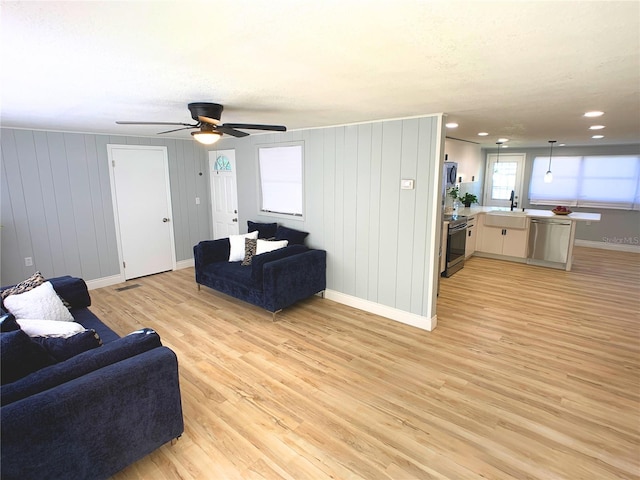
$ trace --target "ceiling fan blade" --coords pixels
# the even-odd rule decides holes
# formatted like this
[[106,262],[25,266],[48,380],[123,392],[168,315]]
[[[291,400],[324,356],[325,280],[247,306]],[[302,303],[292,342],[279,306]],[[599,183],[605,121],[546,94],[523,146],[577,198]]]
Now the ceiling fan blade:
[[206,123],[218,126],[221,122],[218,120],[214,118],[200,115],[199,117],[198,115],[198,120],[203,123]]
[[196,127],[199,125],[195,124],[195,125],[178,122],[148,122],[128,121],[117,121],[114,123],[124,125],[179,125],[191,127]]
[[216,131],[230,135],[239,138],[249,136],[249,134],[229,127],[226,123],[225,125],[219,126],[215,128],[215,132]]
[[197,127],[195,126],[187,126],[189,127],[184,127],[176,129],[169,130],[156,133],[159,135],[159,134],[163,134],[170,133],[178,131],[192,129]]
[[275,131],[286,132],[286,126],[278,125],[267,125],[255,124],[233,123],[226,123],[220,126],[223,127],[234,128],[247,129],[251,129],[264,130]]

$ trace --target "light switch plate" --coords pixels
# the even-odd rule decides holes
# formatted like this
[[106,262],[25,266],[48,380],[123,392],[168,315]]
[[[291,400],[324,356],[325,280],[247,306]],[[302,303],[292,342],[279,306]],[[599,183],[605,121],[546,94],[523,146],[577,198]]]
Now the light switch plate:
[[414,180],[412,179],[401,179],[401,189],[410,189],[408,190],[414,189]]

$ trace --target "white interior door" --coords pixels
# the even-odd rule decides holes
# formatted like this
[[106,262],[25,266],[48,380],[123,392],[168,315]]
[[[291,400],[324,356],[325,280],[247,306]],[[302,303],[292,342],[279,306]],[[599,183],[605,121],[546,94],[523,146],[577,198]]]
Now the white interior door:
[[112,194],[122,272],[125,279],[129,279],[175,269],[176,265],[174,235],[171,219],[172,215],[167,151],[166,147],[146,146],[108,145],[111,178]]
[[521,153],[505,154],[501,152],[499,158],[497,154],[489,154],[487,157],[487,168],[485,178],[484,205],[491,206],[509,207],[511,203],[510,199],[511,191],[514,191],[515,201],[520,206],[520,197],[523,187],[523,182],[525,162],[525,154]]
[[209,169],[211,196],[210,194],[211,202],[213,233],[213,239],[225,238],[239,233],[238,218],[235,150],[219,150],[209,152]]

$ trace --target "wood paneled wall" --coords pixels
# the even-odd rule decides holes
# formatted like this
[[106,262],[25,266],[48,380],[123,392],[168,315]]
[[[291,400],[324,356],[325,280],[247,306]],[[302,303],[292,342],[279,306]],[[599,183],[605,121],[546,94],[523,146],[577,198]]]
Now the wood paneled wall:
[[[69,274],[92,280],[119,274],[116,237],[108,168],[106,144],[151,145],[166,146],[168,150],[176,255],[178,261],[191,259],[193,245],[210,236],[209,192],[207,178],[206,152],[191,140],[164,139],[6,129],[1,129],[1,181],[0,230],[1,234],[0,285],[7,285],[22,280],[38,269],[47,277]],[[33,267],[25,266],[24,257],[33,257]],[[195,197],[200,197],[201,204],[196,206]]]
[[[216,149],[236,149],[240,229],[246,232],[246,221],[273,222],[310,232],[307,242],[310,246],[327,250],[327,288],[341,293],[429,318],[433,315],[430,285],[433,263],[432,239],[436,237],[437,195],[433,187],[435,175],[439,175],[440,142],[437,116],[295,131],[279,134],[256,135],[243,139],[224,138],[216,145]],[[305,211],[303,220],[269,216],[259,213],[257,146],[303,140],[305,147]],[[415,179],[415,190],[400,190],[401,178]]]

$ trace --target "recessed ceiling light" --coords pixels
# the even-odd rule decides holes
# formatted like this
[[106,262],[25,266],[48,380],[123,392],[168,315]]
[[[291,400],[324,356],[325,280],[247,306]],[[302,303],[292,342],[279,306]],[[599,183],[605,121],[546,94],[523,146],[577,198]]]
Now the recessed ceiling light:
[[500,138],[499,137],[498,142],[507,142],[510,140],[507,138]]
[[593,135],[592,138],[595,139],[599,139],[604,138],[604,135]]
[[603,125],[594,125],[589,127],[590,130],[598,130],[603,129],[606,127]]
[[486,132],[480,132],[479,131],[478,136],[487,136],[490,134]]
[[450,122],[445,124],[445,126],[448,128],[457,128],[459,126],[458,123],[452,122]]
[[585,117],[590,117],[590,118],[594,117],[598,117],[603,115],[605,113],[601,111],[589,111],[584,114]]

